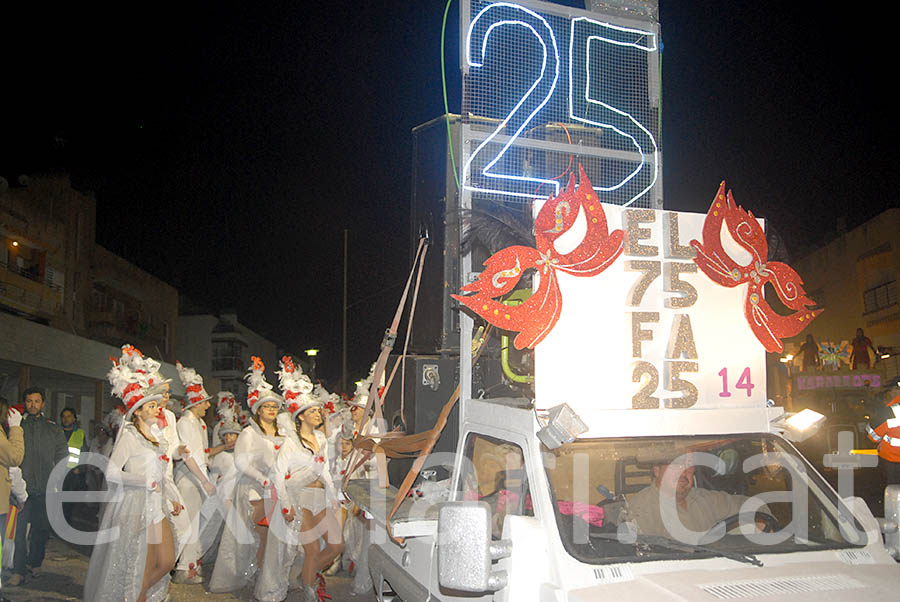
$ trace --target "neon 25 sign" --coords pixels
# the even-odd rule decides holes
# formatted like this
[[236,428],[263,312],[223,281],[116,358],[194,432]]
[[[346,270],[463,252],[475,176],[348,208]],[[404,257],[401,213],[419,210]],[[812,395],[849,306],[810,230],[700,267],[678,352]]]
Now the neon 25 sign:
[[[468,75],[464,92],[474,105],[490,105],[494,99],[483,96],[519,95],[514,99],[498,99],[505,113],[491,132],[477,143],[463,166],[463,185],[467,190],[523,198],[535,198],[558,194],[560,179],[537,173],[513,156],[515,150],[526,147],[572,155],[604,162],[591,177],[600,200],[628,206],[645,197],[659,180],[660,158],[650,109],[638,115],[620,103],[626,97],[647,108],[654,90],[658,90],[658,76],[648,67],[658,61],[658,36],[648,22],[647,28],[617,25],[588,16],[572,18],[548,12],[562,7],[547,5],[547,13],[509,2],[496,2],[485,5],[471,19],[463,45]],[[546,124],[557,123],[579,127],[597,137],[602,136],[603,144],[595,146],[569,140],[569,144],[527,141],[524,134]],[[491,68],[500,81],[526,80],[523,89],[481,88],[475,80]],[[504,41],[516,34],[523,48],[504,46]]]

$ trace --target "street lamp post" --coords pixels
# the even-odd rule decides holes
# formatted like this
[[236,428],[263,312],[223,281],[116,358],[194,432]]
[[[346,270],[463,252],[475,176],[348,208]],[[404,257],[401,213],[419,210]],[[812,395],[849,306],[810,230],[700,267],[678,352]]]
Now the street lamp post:
[[312,380],[316,380],[316,358],[320,350],[316,348],[305,349],[305,352],[310,364],[310,376]]

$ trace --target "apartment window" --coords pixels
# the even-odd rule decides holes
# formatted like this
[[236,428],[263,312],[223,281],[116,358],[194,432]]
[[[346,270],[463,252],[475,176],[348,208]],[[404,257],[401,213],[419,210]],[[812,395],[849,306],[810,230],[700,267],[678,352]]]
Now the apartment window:
[[212,369],[214,372],[225,371],[241,371],[245,368],[242,359],[242,345],[237,341],[214,341],[212,345],[213,356]]
[[865,313],[871,313],[891,306],[897,304],[898,296],[897,285],[896,281],[891,281],[870,289],[864,292]]

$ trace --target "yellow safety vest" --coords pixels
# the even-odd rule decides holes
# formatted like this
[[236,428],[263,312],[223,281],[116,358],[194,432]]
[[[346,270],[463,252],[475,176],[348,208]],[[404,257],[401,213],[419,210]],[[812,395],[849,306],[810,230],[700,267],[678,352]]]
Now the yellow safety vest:
[[73,431],[68,440],[68,452],[69,452],[67,465],[69,469],[73,468],[79,464],[81,450],[84,444],[85,434],[82,429],[78,428]]

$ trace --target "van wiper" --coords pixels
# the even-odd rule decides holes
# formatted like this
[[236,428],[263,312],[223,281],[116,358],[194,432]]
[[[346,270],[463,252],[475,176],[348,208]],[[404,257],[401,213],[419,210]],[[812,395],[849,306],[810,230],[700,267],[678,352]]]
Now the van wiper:
[[761,567],[765,565],[755,555],[718,549],[705,545],[688,543],[675,540],[667,537],[659,536],[638,535],[636,542],[649,545],[653,545],[675,550],[689,552],[702,552],[748,564]]
[[764,566],[762,562],[754,555],[731,551],[721,550],[705,545],[682,542],[668,537],[633,534],[629,537],[623,538],[615,534],[606,534],[592,533],[591,538],[605,539],[622,543],[629,543],[634,545],[636,549],[654,547],[686,553],[699,552],[757,566]]

